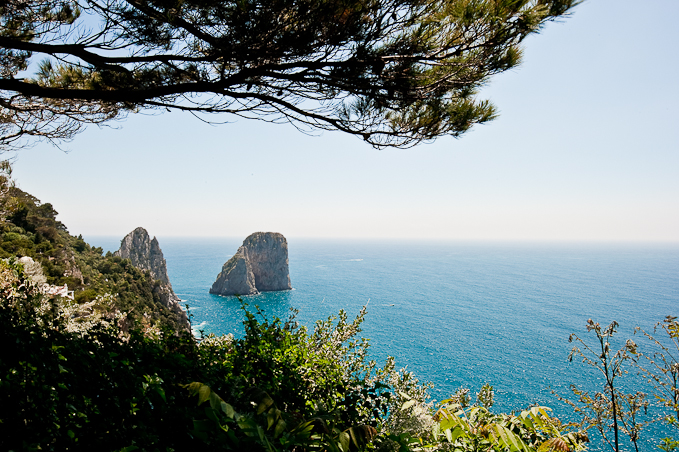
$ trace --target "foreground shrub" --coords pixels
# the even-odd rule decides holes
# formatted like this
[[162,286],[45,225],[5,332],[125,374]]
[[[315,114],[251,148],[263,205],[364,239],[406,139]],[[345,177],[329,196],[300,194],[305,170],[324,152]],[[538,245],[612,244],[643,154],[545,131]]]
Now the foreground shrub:
[[[119,450],[132,447],[148,450],[235,450],[248,443],[255,450],[270,443],[288,449],[301,441],[307,449],[315,444],[347,444],[347,434],[354,446],[369,442],[383,428],[389,412],[400,397],[394,395],[395,389],[424,403],[426,392],[410,374],[395,371],[392,360],[383,369],[367,359],[368,341],[355,339],[365,315],[364,309],[354,321],[348,321],[346,313],[316,324],[311,334],[293,320],[267,319],[259,312],[245,312],[245,335],[242,339],[207,337],[197,341],[189,335],[167,330],[151,335],[142,333],[138,325],[124,334],[116,322],[83,323],[83,329],[70,328],[74,316],[64,315],[62,299],[47,299],[24,274],[21,264],[2,262],[0,310],[0,392],[0,450]],[[253,436],[248,428],[233,429],[227,441],[209,429],[202,429],[204,418],[214,422],[214,413],[203,406],[206,400],[196,400],[193,382],[199,382],[239,413],[240,426],[259,425],[257,404],[268,399],[263,435]],[[285,427],[269,429],[271,416],[277,422],[284,419]]]
[[528,411],[520,416],[491,414],[492,390],[486,388],[478,399],[486,405],[469,408],[458,399],[447,401],[435,411],[427,395],[428,385],[422,385],[411,373],[397,370],[391,357],[382,368],[368,358],[368,341],[357,337],[366,313],[365,307],[352,322],[345,312],[316,323],[312,331],[296,323],[294,312],[287,321],[266,318],[260,310],[249,312],[244,305],[245,333],[242,338],[206,336],[197,340],[187,333],[168,330],[150,330],[141,322],[122,329],[115,319],[83,320],[82,305],[43,295],[17,262],[0,261],[0,395],[0,450],[167,451],[199,450],[204,451],[248,450],[277,451],[429,450],[494,451],[572,450],[580,446],[578,437],[562,433],[559,422],[548,417],[544,409]]

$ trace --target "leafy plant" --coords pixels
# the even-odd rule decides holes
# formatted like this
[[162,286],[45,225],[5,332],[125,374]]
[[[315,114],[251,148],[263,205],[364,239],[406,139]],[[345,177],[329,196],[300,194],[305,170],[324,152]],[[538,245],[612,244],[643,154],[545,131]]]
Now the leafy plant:
[[592,394],[571,384],[571,390],[577,398],[577,402],[557,395],[559,399],[570,405],[581,418],[579,425],[587,429],[596,428],[605,443],[609,445],[616,452],[620,451],[620,433],[627,435],[635,450],[639,450],[640,431],[650,422],[638,420],[641,413],[646,414],[648,403],[645,393],[638,391],[629,395],[621,390],[618,380],[628,373],[624,367],[625,363],[638,353],[636,344],[628,339],[624,346],[615,352],[611,350],[610,340],[617,331],[618,323],[614,321],[605,328],[589,319],[586,326],[588,332],[593,332],[596,337],[595,345],[591,346],[574,333],[570,335],[569,342],[576,341],[579,345],[574,346],[569,355],[569,361],[579,356],[584,363],[598,370],[604,381],[603,390]]
[[[667,316],[662,322],[658,322],[655,326],[653,335],[640,328],[635,328],[635,334],[640,333],[644,335],[655,349],[652,354],[635,351],[634,356],[634,363],[644,377],[655,389],[655,397],[664,408],[669,409],[671,414],[664,415],[663,420],[670,426],[679,431],[679,322],[675,316]],[[668,437],[663,439],[660,448],[667,451],[679,449],[679,442]],[[658,332],[664,333],[664,337],[670,340],[668,344],[663,343],[656,336]]]
[[565,430],[559,420],[549,415],[550,408],[538,406],[522,411],[519,415],[511,414],[494,414],[490,410],[493,404],[493,391],[491,385],[484,385],[477,395],[476,401],[471,407],[467,389],[459,390],[455,396],[442,402],[434,417],[438,423],[435,432],[445,437],[455,451],[475,452],[480,451],[519,451],[523,452],[540,451],[576,451],[585,450],[584,443],[588,441],[587,436],[582,432]]
[[[0,322],[7,327],[0,330],[0,348],[14,353],[0,355],[0,449],[17,450],[31,449],[64,450],[77,446],[90,450],[193,450],[240,450],[248,444],[266,450],[290,450],[298,445],[307,450],[345,450],[368,447],[378,435],[385,435],[390,402],[393,398],[392,382],[410,398],[419,398],[423,391],[414,379],[393,369],[393,360],[383,369],[366,360],[368,342],[355,339],[366,311],[350,322],[345,312],[318,323],[311,335],[292,318],[285,322],[245,312],[246,335],[242,338],[207,336],[198,341],[189,335],[163,329],[155,336],[133,328],[125,335],[117,322],[96,322],[83,332],[67,327],[72,317],[62,315],[59,300],[45,298],[25,275],[20,263],[0,262]],[[190,392],[199,396],[199,404],[191,403]]]
[[294,450],[298,447],[310,451],[348,452],[352,447],[359,448],[365,447],[376,433],[374,428],[367,426],[354,426],[341,431],[336,426],[336,420],[328,416],[315,416],[308,421],[281,411],[269,395],[257,388],[252,388],[248,393],[250,401],[249,408],[236,410],[232,405],[227,403],[208,386],[197,381],[184,386],[192,396],[198,396],[197,405],[204,405],[205,419],[194,419],[192,434],[199,438],[207,444],[219,445],[229,450],[264,450],[270,452],[289,450]]

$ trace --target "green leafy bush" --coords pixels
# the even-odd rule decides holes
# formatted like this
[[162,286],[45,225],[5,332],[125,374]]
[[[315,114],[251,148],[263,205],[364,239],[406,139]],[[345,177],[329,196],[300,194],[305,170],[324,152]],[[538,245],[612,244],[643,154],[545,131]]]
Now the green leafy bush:
[[[348,321],[345,313],[317,324],[311,333],[294,321],[268,320],[259,313],[245,313],[246,334],[242,339],[208,336],[197,342],[192,336],[165,329],[158,336],[149,336],[134,328],[125,335],[116,321],[103,321],[78,330],[68,327],[73,317],[61,315],[64,300],[47,300],[23,273],[22,266],[14,261],[0,264],[3,291],[0,300],[0,321],[5,327],[0,332],[0,350],[9,351],[0,355],[0,450],[120,450],[134,446],[144,450],[239,450],[247,444],[253,451],[270,447],[285,451],[297,444],[311,451],[334,447],[340,450],[379,442],[378,434],[384,435],[395,387],[412,393],[406,397],[422,398],[425,391],[407,375],[390,368],[379,368],[367,358],[367,341],[355,339],[365,314],[364,309],[354,321]],[[205,400],[191,398],[198,381],[231,407],[233,412],[203,407]],[[235,423],[229,432],[204,428],[209,424],[224,426]],[[266,399],[264,411],[258,407]]]
[[551,451],[584,451],[588,438],[584,432],[566,429],[558,419],[549,415],[549,407],[535,406],[516,414],[496,414],[489,411],[493,404],[493,388],[485,384],[477,395],[477,402],[470,406],[465,392],[459,391],[454,398],[443,401],[435,416],[438,423],[435,435],[444,437],[454,451],[518,451],[525,452],[536,451],[540,452]]

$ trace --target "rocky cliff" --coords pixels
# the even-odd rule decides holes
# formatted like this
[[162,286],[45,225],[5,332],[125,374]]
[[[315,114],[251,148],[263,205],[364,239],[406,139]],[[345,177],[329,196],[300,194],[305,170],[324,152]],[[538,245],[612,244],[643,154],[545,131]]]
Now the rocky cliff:
[[138,227],[126,236],[121,242],[120,249],[113,254],[125,259],[130,259],[133,265],[142,270],[148,270],[154,279],[170,284],[165,260],[156,238],[150,239],[148,232],[143,227]]
[[247,237],[236,253],[226,262],[209,292],[220,295],[250,295],[263,291],[291,290],[289,274],[287,241],[282,234],[269,232],[257,232]]
[[114,255],[130,260],[135,267],[145,271],[149,271],[152,278],[160,282],[154,285],[153,293],[161,302],[166,308],[175,313],[180,323],[186,328],[191,328],[187,315],[181,307],[181,300],[174,292],[170,283],[167,271],[167,266],[162,251],[156,238],[151,239],[147,231],[143,227],[138,227],[126,236],[121,242],[120,249],[115,252]]

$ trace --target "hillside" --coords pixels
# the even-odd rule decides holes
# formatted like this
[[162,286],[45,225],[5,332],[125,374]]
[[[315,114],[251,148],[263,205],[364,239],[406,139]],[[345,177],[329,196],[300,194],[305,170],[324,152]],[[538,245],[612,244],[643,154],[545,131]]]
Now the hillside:
[[50,203],[43,203],[35,197],[15,187],[9,189],[2,200],[5,218],[0,225],[0,258],[7,258],[27,256],[40,263],[48,284],[59,286],[67,285],[69,290],[73,290],[75,299],[80,304],[96,301],[108,294],[113,295],[113,306],[103,304],[94,308],[113,309],[127,314],[127,325],[140,324],[146,327],[182,329],[182,320],[161,303],[160,281],[155,281],[148,272],[135,268],[129,260],[114,256],[110,252],[103,255],[103,248],[93,247],[84,241],[82,237],[70,235],[65,225],[56,219],[58,213]]

